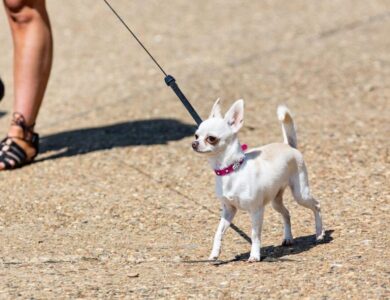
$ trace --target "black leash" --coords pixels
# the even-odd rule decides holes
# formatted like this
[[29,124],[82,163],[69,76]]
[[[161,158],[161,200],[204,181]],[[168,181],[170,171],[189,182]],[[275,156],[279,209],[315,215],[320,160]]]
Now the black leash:
[[[174,92],[180,100],[197,124],[198,125],[202,124],[202,120],[191,104],[178,86],[174,77],[170,75],[168,75],[157,61],[147,49],[130,28],[115,10],[110,4],[107,0],[103,0],[106,4],[130,33],[139,44],[145,51],[165,76],[164,80],[167,85],[172,88]],[[251,244],[251,238],[247,235],[242,230],[232,223],[230,224],[231,228],[237,232],[243,238]]]

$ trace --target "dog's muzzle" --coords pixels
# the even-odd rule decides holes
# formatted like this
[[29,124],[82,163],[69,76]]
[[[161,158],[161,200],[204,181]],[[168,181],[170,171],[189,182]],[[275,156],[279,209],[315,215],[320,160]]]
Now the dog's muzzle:
[[192,141],[192,147],[194,150],[198,150],[197,149],[199,145],[199,142],[198,141],[194,141],[193,143]]

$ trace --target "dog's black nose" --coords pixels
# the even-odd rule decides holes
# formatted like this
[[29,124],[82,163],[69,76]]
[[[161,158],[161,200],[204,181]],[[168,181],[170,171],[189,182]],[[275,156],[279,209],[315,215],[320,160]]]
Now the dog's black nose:
[[194,141],[193,143],[192,141],[192,147],[195,151],[198,147],[199,145],[199,142],[198,141]]

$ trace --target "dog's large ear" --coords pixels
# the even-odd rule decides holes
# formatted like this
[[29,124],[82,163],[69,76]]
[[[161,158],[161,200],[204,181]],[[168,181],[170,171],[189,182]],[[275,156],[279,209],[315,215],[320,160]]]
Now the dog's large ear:
[[222,118],[220,102],[220,98],[218,98],[214,104],[210,114],[209,117],[210,118]]
[[235,102],[228,111],[225,115],[224,119],[231,127],[234,133],[236,133],[239,131],[243,124],[244,114],[244,101],[245,100],[241,99]]

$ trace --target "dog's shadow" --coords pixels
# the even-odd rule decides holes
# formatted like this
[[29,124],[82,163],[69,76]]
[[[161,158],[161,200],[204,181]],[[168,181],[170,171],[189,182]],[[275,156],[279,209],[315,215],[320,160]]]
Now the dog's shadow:
[[[273,245],[261,248],[261,261],[266,262],[294,261],[290,258],[284,258],[282,257],[298,254],[309,250],[312,248],[322,244],[330,243],[333,239],[332,234],[335,230],[326,230],[324,238],[321,242],[316,241],[315,235],[309,235],[296,238],[295,237],[293,246],[273,246]],[[234,258],[229,260],[223,260],[211,261],[207,260],[199,261],[183,261],[186,263],[198,263],[207,262],[211,263],[216,266],[228,264],[241,261],[245,261],[249,258],[250,252],[246,252],[238,255]]]
[[174,119],[153,119],[149,120],[143,120],[119,123],[106,126],[80,129],[57,133],[52,135],[44,136],[40,142],[40,153],[43,157],[35,161],[49,160],[66,157],[115,148],[132,146],[165,144],[171,141],[176,141],[193,134],[197,128],[193,125],[186,124]]

